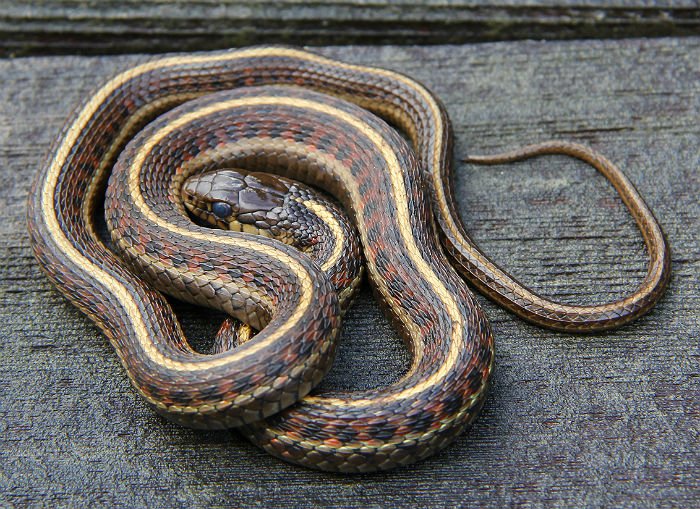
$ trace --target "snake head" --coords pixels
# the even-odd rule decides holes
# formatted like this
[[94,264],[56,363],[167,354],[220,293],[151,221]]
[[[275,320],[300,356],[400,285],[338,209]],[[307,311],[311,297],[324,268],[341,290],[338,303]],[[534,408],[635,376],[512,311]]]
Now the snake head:
[[187,209],[194,215],[215,226],[225,229],[240,231],[251,231],[270,228],[279,221],[279,214],[285,203],[285,199],[290,187],[287,183],[279,178],[269,174],[248,172],[234,169],[220,169],[195,175],[187,179],[182,188],[182,199]]
[[299,227],[300,220],[308,220],[309,212],[299,199],[300,187],[307,188],[300,184],[284,178],[269,174],[232,169],[219,169],[195,175],[185,181],[182,188],[181,197],[187,209],[195,216],[214,226],[225,229],[265,235],[305,250],[317,242],[309,236],[309,227]]

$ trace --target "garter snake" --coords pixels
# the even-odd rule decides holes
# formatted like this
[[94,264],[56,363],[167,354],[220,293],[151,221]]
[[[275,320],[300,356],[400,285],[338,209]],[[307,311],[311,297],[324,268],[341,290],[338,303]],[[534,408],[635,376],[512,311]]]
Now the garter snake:
[[[253,442],[285,460],[321,469],[350,472],[387,469],[419,460],[444,447],[473,420],[482,404],[493,366],[493,342],[487,319],[462,280],[443,256],[444,249],[460,272],[486,294],[535,324],[563,330],[597,330],[619,325],[647,311],[661,295],[669,275],[669,253],[660,227],[632,185],[618,172],[606,172],[638,223],[650,254],[649,273],[635,293],[619,301],[598,306],[568,306],[551,302],[522,287],[485,257],[471,241],[458,220],[452,188],[452,131],[444,107],[423,85],[392,71],[341,63],[292,48],[260,47],[203,54],[177,55],[144,62],[114,77],[80,105],[58,136],[37,179],[28,206],[28,225],[35,256],[54,284],[102,329],[113,345],[134,386],[149,404],[166,417],[193,427],[240,426]],[[325,188],[350,210],[362,240],[367,269],[376,293],[404,334],[413,358],[408,374],[389,387],[358,393],[304,397],[326,372],[334,356],[340,323],[338,299],[331,279],[314,263],[287,245],[243,232],[222,232],[191,224],[171,191],[188,160],[218,145],[220,140],[239,145],[224,162],[255,162]],[[169,306],[157,290],[172,282],[177,296],[221,309],[263,330],[239,348],[210,355],[197,354],[189,346]],[[140,265],[151,281],[148,285],[96,236],[94,212],[119,153],[122,187],[107,202],[130,204],[128,208],[114,208],[110,221],[127,234],[121,242],[132,265]],[[168,136],[180,127],[209,132],[209,138],[165,155]],[[202,127],[222,111],[235,116],[229,127]],[[168,111],[164,122],[144,129],[139,146],[126,144],[149,122]],[[412,142],[416,157],[405,141],[374,114],[401,128]],[[247,142],[254,147],[239,161]],[[176,244],[186,239],[185,253]]]

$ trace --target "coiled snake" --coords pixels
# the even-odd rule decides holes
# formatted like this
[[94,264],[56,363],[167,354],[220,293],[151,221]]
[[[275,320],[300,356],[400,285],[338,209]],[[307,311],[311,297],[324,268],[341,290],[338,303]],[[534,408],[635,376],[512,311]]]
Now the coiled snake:
[[[61,131],[35,183],[28,207],[28,224],[35,255],[55,285],[107,334],[138,393],[160,413],[175,421],[195,427],[239,426],[253,442],[283,459],[319,469],[353,472],[387,469],[424,458],[445,446],[473,420],[482,404],[493,366],[493,342],[487,319],[443,254],[443,249],[461,273],[491,298],[536,324],[563,330],[596,330],[620,325],[647,311],[662,293],[669,275],[669,253],[660,227],[630,182],[612,165],[583,146],[555,143],[510,156],[521,157],[549,151],[567,153],[591,162],[611,180],[639,224],[650,255],[649,272],[637,291],[621,301],[589,307],[561,305],[537,296],[499,269],[476,248],[459,222],[451,187],[452,157],[451,129],[444,107],[428,90],[411,79],[391,71],[346,64],[292,48],[262,47],[202,54],[178,55],[149,61],[119,74],[83,102]],[[347,208],[358,230],[372,287],[408,342],[413,359],[408,373],[391,386],[365,392],[305,397],[327,370],[334,357],[340,322],[337,288],[356,286],[357,272],[327,274],[329,267],[347,254],[332,248],[321,263],[299,254],[295,248],[260,235],[211,229],[191,223],[180,200],[184,179],[196,171],[224,167],[274,171],[326,189]],[[215,307],[262,330],[255,337],[236,348],[206,355],[191,350],[168,304],[155,287],[196,303]],[[113,166],[106,213],[115,243],[125,252],[126,263],[109,250],[96,235],[94,213]],[[375,114],[402,129],[412,143],[416,157],[405,141]],[[206,213],[228,211],[225,205],[209,204]]]

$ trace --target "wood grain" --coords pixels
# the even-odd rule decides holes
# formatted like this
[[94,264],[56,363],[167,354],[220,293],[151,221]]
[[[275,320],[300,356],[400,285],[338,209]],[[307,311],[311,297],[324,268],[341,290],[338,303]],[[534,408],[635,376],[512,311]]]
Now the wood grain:
[[317,45],[340,44],[426,44],[525,39],[557,39],[697,35],[700,31],[700,7],[695,0],[534,0],[426,0],[419,2],[407,0],[182,0],[175,2],[159,0],[39,0],[4,0],[0,5],[0,56],[62,53],[107,54],[130,52],[155,52],[212,49],[243,45],[276,43]]
[[[31,181],[66,116],[84,95],[118,70],[140,61],[141,57],[35,57],[0,61],[0,314],[0,507],[93,507],[404,506],[697,506],[700,502],[699,280],[700,112],[700,38],[542,43],[528,42],[426,47],[326,47],[318,50],[332,57],[393,68],[425,82],[446,104],[455,125],[457,155],[501,150],[554,137],[588,143],[621,166],[655,211],[668,236],[673,253],[673,276],[667,292],[652,313],[615,332],[582,337],[533,328],[481,298],[492,324],[497,350],[495,377],[484,411],[472,428],[438,456],[410,467],[378,475],[348,477],[315,472],[285,464],[250,446],[234,432],[211,433],[183,429],[159,418],[136,396],[106,338],[50,285],[31,255],[24,223],[25,202]],[[456,187],[464,222],[488,254],[524,281],[548,295],[571,302],[589,302],[616,297],[632,289],[644,274],[645,254],[640,235],[609,184],[589,166],[561,157],[549,157],[497,168],[458,164]],[[352,390],[390,383],[407,370],[408,358],[400,341],[366,290],[347,320],[340,357],[320,389]],[[186,331],[198,345],[206,341],[218,324],[218,314],[176,305]]]

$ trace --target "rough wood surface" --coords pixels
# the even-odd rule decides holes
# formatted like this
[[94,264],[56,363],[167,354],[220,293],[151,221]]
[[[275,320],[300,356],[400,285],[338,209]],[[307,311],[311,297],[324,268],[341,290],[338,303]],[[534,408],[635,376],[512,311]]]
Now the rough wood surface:
[[[455,124],[457,154],[489,152],[555,137],[587,142],[619,164],[638,187],[663,224],[673,250],[673,276],[667,292],[652,313],[615,332],[590,336],[563,335],[529,326],[481,298],[492,321],[497,349],[494,385],[476,425],[440,454],[413,466],[384,474],[350,477],[320,473],[288,465],[257,450],[233,432],[202,432],[181,428],[158,417],[136,396],[106,338],[51,286],[32,257],[24,224],[25,202],[32,178],[66,116],[81,97],[116,71],[136,62],[142,57],[40,57],[0,61],[0,299],[0,507],[88,507],[397,506],[667,506],[688,507],[700,505],[699,276],[700,112],[700,38],[543,43],[525,42],[469,46],[320,48],[325,55],[396,69],[421,79],[444,100]],[[535,288],[566,301],[585,302],[614,297],[633,288],[644,272],[645,254],[639,233],[611,187],[591,168],[560,156],[500,167],[458,166],[456,187],[465,224],[490,255]],[[407,356],[400,341],[366,291],[346,322],[343,346],[334,368],[321,389],[357,389],[392,382],[407,369]],[[178,306],[186,330],[200,343],[216,329],[218,316]]]
[[279,43],[324,45],[333,44],[415,44],[458,43],[512,39],[556,39],[696,35],[700,33],[700,6],[696,0],[425,0],[421,2],[410,0],[182,0],[99,0],[87,2],[83,0],[4,0],[0,5],[0,56],[66,53],[104,54],[212,49],[241,45]]

